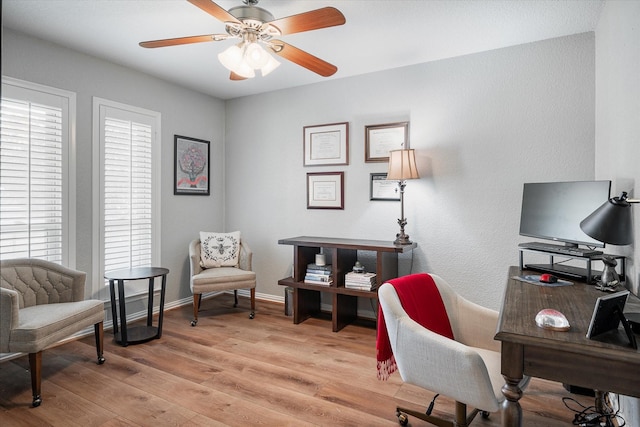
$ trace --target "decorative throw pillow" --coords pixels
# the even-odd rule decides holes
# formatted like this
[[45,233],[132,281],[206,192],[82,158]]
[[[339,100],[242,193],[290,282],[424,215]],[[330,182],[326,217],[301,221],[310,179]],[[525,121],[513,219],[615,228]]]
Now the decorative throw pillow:
[[240,239],[240,231],[228,233],[200,232],[201,250],[201,261],[200,263],[203,268],[207,268],[229,266],[237,266],[239,261]]

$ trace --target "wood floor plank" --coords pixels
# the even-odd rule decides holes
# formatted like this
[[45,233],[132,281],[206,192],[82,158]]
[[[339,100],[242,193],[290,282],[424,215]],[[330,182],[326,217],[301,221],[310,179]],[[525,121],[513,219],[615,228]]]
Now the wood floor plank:
[[338,405],[308,395],[269,384],[263,384],[259,387],[255,387],[251,382],[247,381],[247,377],[239,374],[223,372],[215,378],[215,387],[240,398],[246,399],[261,406],[289,415],[293,418],[299,418],[315,425],[325,426],[341,425],[345,426],[372,425],[384,425],[382,420],[367,413],[363,413],[346,406]]
[[[110,330],[105,330],[105,365],[96,365],[94,337],[88,337],[47,350],[43,353],[42,406],[32,409],[28,360],[25,356],[0,364],[0,426],[85,426],[118,427],[171,425],[176,426],[391,426],[398,425],[394,409],[399,405],[423,411],[433,396],[432,392],[404,383],[396,372],[388,381],[378,381],[375,368],[375,329],[350,324],[338,333],[331,332],[331,320],[312,318],[298,325],[284,315],[282,304],[258,301],[255,319],[249,319],[248,299],[240,298],[240,307],[232,308],[233,296],[224,295],[204,300],[197,327],[191,327],[192,307],[187,306],[165,311],[163,338],[125,347],[117,345]],[[527,427],[555,427],[572,425],[573,413],[562,404],[562,397],[570,395],[558,383],[533,379],[522,400],[524,423]],[[446,416],[454,412],[454,402],[441,395],[433,413]],[[496,427],[500,425],[500,413],[495,413],[487,420],[477,418],[473,424],[479,427]],[[592,398],[571,395],[584,405],[593,404]],[[409,419],[412,426],[428,426],[420,420]]]
[[229,394],[219,387],[219,383],[216,377],[208,380],[209,384],[186,383],[177,377],[149,370],[141,373],[126,381],[135,387],[144,384],[144,389],[158,397],[179,406],[189,409],[198,414],[198,417],[204,417],[221,422],[225,425],[234,426],[259,425],[287,425],[287,417],[280,413],[256,404],[246,399]]

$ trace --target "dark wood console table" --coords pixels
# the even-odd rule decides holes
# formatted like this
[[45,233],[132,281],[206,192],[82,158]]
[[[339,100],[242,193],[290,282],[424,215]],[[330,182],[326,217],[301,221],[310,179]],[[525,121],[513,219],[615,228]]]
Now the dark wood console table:
[[[320,315],[321,292],[331,293],[332,299],[332,329],[335,333],[357,318],[357,297],[363,297],[377,300],[377,290],[367,291],[344,288],[345,274],[351,271],[357,259],[357,251],[372,251],[376,253],[376,282],[378,287],[387,280],[398,276],[398,254],[410,251],[417,247],[416,243],[405,245],[395,245],[390,241],[365,240],[303,236],[279,240],[279,244],[294,245],[294,259],[293,276],[278,281],[278,285],[293,287],[293,320],[295,324],[299,324],[310,317]],[[304,283],[307,265],[315,262],[315,255],[320,253],[321,249],[326,256],[327,264],[332,264],[332,274],[333,282],[331,286],[326,286]]]
[[[522,412],[519,401],[523,393],[518,385],[524,374],[604,392],[608,391],[640,398],[640,350],[632,349],[622,328],[592,339],[585,338],[597,298],[606,294],[583,282],[574,281],[572,286],[554,287],[539,286],[520,281],[512,277],[537,273],[511,266],[500,314],[496,338],[502,342],[501,367],[506,383],[502,390],[506,398],[503,404],[503,426],[522,426]],[[562,332],[543,329],[536,326],[535,315],[544,308],[552,308],[564,313],[572,328],[568,331]],[[638,298],[630,296],[624,312],[640,312],[640,305]]]
[[[130,344],[139,343],[160,338],[162,334],[163,313],[165,294],[166,276],[169,272],[169,269],[158,267],[139,267],[131,269],[124,269],[105,273],[105,278],[109,280],[111,305],[113,324],[114,340],[124,346]],[[125,305],[124,286],[125,280],[139,280],[142,279],[149,279],[148,297],[147,320],[146,326],[140,326],[128,327],[127,323]],[[153,308],[154,281],[155,277],[162,277],[160,302],[159,305],[159,315],[157,327],[152,326]],[[118,289],[118,299],[116,302],[116,285]],[[120,326],[118,323],[118,310],[120,315]],[[119,303],[119,311],[116,304]]]

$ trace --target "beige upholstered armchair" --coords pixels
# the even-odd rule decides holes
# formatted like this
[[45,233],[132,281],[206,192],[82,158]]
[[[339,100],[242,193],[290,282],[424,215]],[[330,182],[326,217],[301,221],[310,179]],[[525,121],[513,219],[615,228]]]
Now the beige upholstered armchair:
[[34,407],[41,405],[41,373],[42,351],[48,347],[90,326],[94,326],[98,364],[104,363],[103,350],[103,331],[104,311],[103,302],[99,300],[84,300],[84,292],[86,273],[73,270],[51,262],[33,259],[0,260],[0,353],[29,353],[29,359]]
[[250,297],[251,311],[249,316],[252,320],[255,315],[255,298],[256,276],[255,272],[251,271],[252,265],[252,252],[247,243],[240,239],[239,248],[239,255],[237,265],[204,268],[201,263],[201,242],[199,238],[191,242],[189,246],[190,269],[191,273],[190,280],[190,287],[193,294],[193,311],[194,317],[190,325],[196,326],[203,293],[234,290],[234,308],[238,305],[237,289],[250,289]]
[[[494,339],[499,313],[473,303],[460,296],[441,278],[435,275],[414,274],[389,281],[381,286],[378,292],[380,306],[393,356],[391,374],[396,366],[404,381],[450,398],[456,401],[455,421],[441,419],[431,415],[432,404],[426,413],[402,408],[396,409],[399,423],[406,426],[408,414],[440,426],[467,426],[480,411],[485,418],[492,412],[498,411],[504,398],[501,392],[504,380],[501,374],[500,343]],[[433,285],[437,288],[437,292],[427,295],[422,289]],[[440,307],[433,304],[439,292],[441,299]],[[467,405],[475,408],[467,418]],[[413,318],[407,313],[413,311],[421,314]],[[435,326],[428,329],[422,325],[430,322]],[[523,380],[522,387],[528,382],[528,378]],[[413,319],[419,317],[421,324]],[[414,291],[406,292],[412,286]],[[444,315],[444,323],[439,319]]]

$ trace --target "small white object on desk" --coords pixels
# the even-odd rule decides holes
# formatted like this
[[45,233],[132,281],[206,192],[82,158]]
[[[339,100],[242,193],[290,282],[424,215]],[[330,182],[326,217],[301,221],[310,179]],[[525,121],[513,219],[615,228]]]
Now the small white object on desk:
[[543,309],[538,312],[535,318],[535,321],[538,327],[558,331],[567,331],[570,329],[570,325],[566,317],[560,312],[554,309]]

